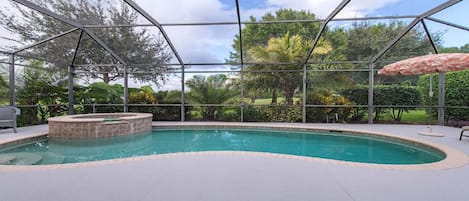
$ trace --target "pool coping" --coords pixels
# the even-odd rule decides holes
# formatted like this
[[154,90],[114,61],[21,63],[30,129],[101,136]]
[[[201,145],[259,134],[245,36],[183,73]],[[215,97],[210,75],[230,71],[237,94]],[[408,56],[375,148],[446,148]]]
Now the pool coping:
[[[282,154],[261,152],[239,151],[211,151],[174,153],[140,156],[126,158],[114,159],[76,163],[31,166],[17,165],[19,166],[4,165],[0,165],[0,172],[9,171],[49,170],[67,168],[75,168],[104,165],[146,160],[153,160],[177,157],[203,156],[218,155],[247,155],[261,157],[267,157],[283,159],[287,159],[316,162],[328,164],[341,165],[356,167],[385,169],[390,170],[441,170],[457,168],[469,164],[469,157],[463,152],[454,148],[438,143],[406,136],[400,136],[388,133],[371,131],[356,129],[338,128],[334,126],[318,126],[306,124],[293,124],[257,123],[217,122],[152,122],[152,128],[177,127],[188,127],[233,128],[262,128],[267,129],[269,128],[287,130],[289,129],[307,131],[344,131],[358,134],[375,135],[394,138],[433,147],[445,153],[447,157],[440,161],[431,163],[411,165],[399,165],[379,164],[355,162],[337,160],[293,155]],[[0,141],[0,145],[11,143],[17,141],[23,142],[34,138],[40,138],[48,135],[47,131],[23,136],[19,136]]]

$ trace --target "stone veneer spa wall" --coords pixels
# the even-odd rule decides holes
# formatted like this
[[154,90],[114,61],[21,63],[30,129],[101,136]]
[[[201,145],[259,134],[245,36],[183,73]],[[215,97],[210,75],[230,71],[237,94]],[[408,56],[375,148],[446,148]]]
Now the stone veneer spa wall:
[[71,115],[48,118],[49,132],[49,137],[56,138],[70,138],[74,139],[93,138],[119,136],[146,132],[152,130],[152,114],[146,113],[98,113],[94,114],[89,114]]

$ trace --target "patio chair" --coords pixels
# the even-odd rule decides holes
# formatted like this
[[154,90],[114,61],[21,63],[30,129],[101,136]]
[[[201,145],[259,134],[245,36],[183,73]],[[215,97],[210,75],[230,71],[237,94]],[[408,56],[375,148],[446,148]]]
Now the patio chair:
[[20,114],[20,109],[11,106],[7,106],[5,107],[0,107],[0,129],[1,127],[6,128],[13,128],[13,130],[16,134],[17,132],[16,128],[17,128],[16,120],[16,116]]
[[469,137],[469,135],[464,135],[462,134],[466,131],[469,131],[469,126],[463,126],[462,129],[459,140],[461,141],[463,136],[465,137]]

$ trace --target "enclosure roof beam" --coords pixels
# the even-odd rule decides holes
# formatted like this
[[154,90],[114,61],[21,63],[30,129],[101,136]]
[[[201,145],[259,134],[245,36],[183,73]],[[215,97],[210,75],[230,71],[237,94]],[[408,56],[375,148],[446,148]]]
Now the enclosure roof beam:
[[462,1],[463,0],[450,0],[430,10],[420,15],[415,19],[402,31],[389,43],[379,52],[372,58],[371,63],[374,63],[390,49],[402,38],[419,22],[423,19],[443,10],[453,5]]
[[14,54],[12,52],[4,51],[5,50],[0,50],[0,53],[4,54],[8,54],[9,55]]
[[75,63],[76,59],[80,46],[84,31],[82,29],[79,36],[79,37],[77,41],[77,42],[73,56],[71,64],[72,67]]
[[[48,59],[36,56],[32,56],[19,53],[18,53],[14,55],[18,58],[25,59],[32,59],[45,62],[52,63],[54,62],[50,60],[48,60]],[[19,60],[21,59],[16,59]]]
[[[207,22],[185,23],[160,23],[161,27],[170,26],[204,26],[233,25],[237,25],[238,23],[245,24],[270,24],[293,23],[309,23],[322,22],[326,20],[322,19],[306,19],[304,20],[283,20],[263,21],[259,21],[253,22],[249,21],[239,22]],[[371,20],[375,20],[398,19],[414,19],[418,17],[417,15],[408,15],[404,16],[383,16],[369,17],[347,18],[336,18],[330,20],[332,21],[350,21]],[[125,27],[141,27],[156,26],[152,24],[124,24],[102,25],[95,25],[91,24],[89,25],[84,25],[85,28],[102,28]]]
[[160,23],[156,21],[153,17],[140,7],[138,4],[131,0],[124,0],[125,4],[126,3],[136,11],[144,17],[160,30],[160,31],[168,44],[175,55],[180,65],[184,65],[184,63],[178,52],[171,41],[169,37]]
[[437,48],[429,31],[426,25],[426,24],[422,18],[421,23],[422,25],[429,41],[432,47],[435,54],[438,54],[439,52]]
[[242,65],[244,65],[243,54],[242,36],[242,32],[241,21],[240,12],[239,1],[237,0],[235,0],[236,6],[236,10],[238,23],[239,40],[240,57],[241,66]]
[[312,54],[316,46],[328,23],[345,7],[351,0],[343,0],[329,15],[323,22],[318,33],[317,34],[312,44],[312,46],[307,55],[304,62],[303,61],[304,65],[306,65],[311,57]]
[[12,52],[15,53],[15,54],[20,52],[34,47],[50,41],[65,35],[69,34],[78,30],[80,30],[80,28],[75,28],[68,31],[55,35],[40,41],[34,43],[23,47],[18,49]]
[[41,13],[49,16],[80,29],[84,31],[96,42],[108,52],[116,59],[121,63],[125,65],[126,65],[126,62],[120,57],[110,48],[92,31],[87,28],[86,28],[80,23],[57,14],[49,10],[39,6],[27,0],[11,0],[29,8],[37,11]]
[[449,26],[453,27],[467,31],[469,31],[469,27],[467,27],[456,24],[449,22],[439,19],[438,19],[431,17],[428,17],[424,18],[438,23],[439,23]]
[[31,9],[39,12],[54,18],[71,25],[77,28],[81,28],[79,29],[85,28],[81,24],[75,21],[64,17],[53,12],[35,4],[36,3],[31,2],[27,0],[11,0],[18,3]]
[[[302,66],[303,64],[304,63],[296,62],[246,62],[243,64],[248,65],[295,65]],[[369,64],[369,61],[318,61],[316,62],[309,62],[306,64]],[[185,66],[227,66],[240,65],[240,63],[190,63],[186,63]],[[118,66],[118,64],[74,64],[75,67],[98,67],[96,66],[109,67]],[[159,65],[150,63],[145,64],[139,63],[141,64],[131,64],[129,65],[136,66],[154,66]],[[175,66],[180,66],[180,64],[176,63],[167,63],[164,65]],[[344,69],[337,69],[340,70],[346,70]]]

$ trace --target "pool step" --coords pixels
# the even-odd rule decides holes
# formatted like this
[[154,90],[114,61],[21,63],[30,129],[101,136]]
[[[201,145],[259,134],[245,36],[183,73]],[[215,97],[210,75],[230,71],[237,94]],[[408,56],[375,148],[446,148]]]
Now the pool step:
[[14,153],[2,154],[0,157],[0,164],[5,165],[33,165],[37,164],[42,160],[42,156],[38,154],[33,153],[19,152],[18,153]]
[[64,156],[57,154],[48,152],[42,153],[35,153],[17,152],[19,153],[14,153],[0,154],[0,165],[26,165],[47,164],[60,164],[64,162],[65,158]]
[[41,163],[39,164],[62,164],[64,162],[65,158],[63,155],[61,155],[49,152],[44,152],[46,153],[41,153],[42,157]]
[[10,162],[16,159],[16,155],[10,154],[1,154],[0,157],[0,165],[5,165],[10,164]]

